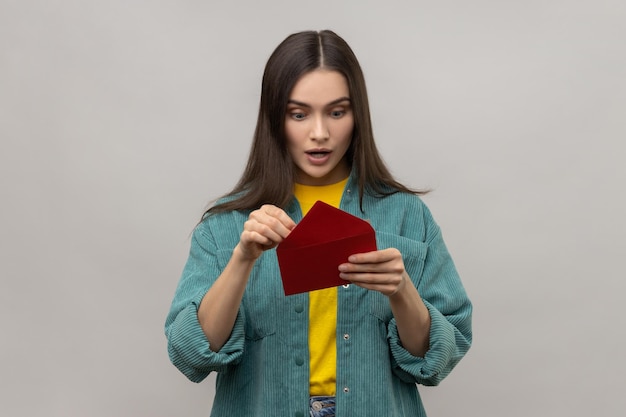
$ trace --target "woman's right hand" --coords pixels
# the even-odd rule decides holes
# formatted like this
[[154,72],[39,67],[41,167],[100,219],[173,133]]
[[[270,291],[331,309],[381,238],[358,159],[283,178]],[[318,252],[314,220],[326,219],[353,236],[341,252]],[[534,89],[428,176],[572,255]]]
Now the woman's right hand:
[[248,220],[244,223],[243,232],[230,260],[218,278],[204,296],[198,310],[198,319],[208,341],[210,349],[215,352],[219,351],[231,335],[241,302],[253,265],[262,252],[278,245],[290,232],[295,226],[295,222],[281,209],[272,205],[265,205],[250,214]]
[[244,224],[244,228],[239,240],[238,247],[242,256],[246,259],[251,260],[255,260],[261,255],[263,251],[276,247],[280,242],[286,238],[291,231],[296,225],[294,221],[280,208],[273,205],[264,205],[251,213],[248,219]]

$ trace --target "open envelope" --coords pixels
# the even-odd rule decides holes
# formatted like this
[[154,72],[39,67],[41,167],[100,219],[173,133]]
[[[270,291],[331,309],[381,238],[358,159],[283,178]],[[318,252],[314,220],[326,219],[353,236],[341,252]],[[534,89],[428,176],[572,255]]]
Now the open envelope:
[[317,201],[301,221],[277,247],[277,254],[285,295],[289,295],[299,293],[346,284],[339,276],[338,265],[347,262],[349,255],[377,250],[375,232],[369,223],[361,219],[321,201]]

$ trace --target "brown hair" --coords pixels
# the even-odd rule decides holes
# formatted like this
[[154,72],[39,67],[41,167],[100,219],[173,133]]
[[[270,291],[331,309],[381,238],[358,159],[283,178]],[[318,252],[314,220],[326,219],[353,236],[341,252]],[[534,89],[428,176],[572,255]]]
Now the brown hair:
[[264,204],[272,204],[284,209],[292,199],[295,176],[294,164],[287,150],[284,124],[288,101],[292,88],[304,74],[320,68],[337,71],[344,75],[347,81],[354,115],[353,137],[346,155],[348,163],[355,172],[358,179],[360,202],[366,189],[381,197],[400,191],[417,194],[425,193],[410,189],[396,181],[386,167],[375,145],[364,76],[356,57],[347,43],[331,30],[299,32],[288,36],[274,51],[267,62],[263,76],[258,119],[247,164],[241,178],[226,200],[208,209],[205,214],[234,210],[253,210]]

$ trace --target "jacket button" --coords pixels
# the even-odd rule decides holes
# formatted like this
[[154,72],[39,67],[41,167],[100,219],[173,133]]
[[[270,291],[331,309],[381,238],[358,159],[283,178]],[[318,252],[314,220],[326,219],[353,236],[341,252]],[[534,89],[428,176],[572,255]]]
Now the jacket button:
[[297,304],[294,309],[296,313],[302,313],[304,309],[304,306],[301,304]]
[[343,339],[347,341],[350,337],[350,335],[346,333],[346,334],[343,335]]
[[344,387],[343,390],[344,393],[349,393],[350,389],[348,387]]
[[305,363],[304,362],[303,358],[298,356],[298,357],[295,358],[295,363],[297,366],[301,366]]

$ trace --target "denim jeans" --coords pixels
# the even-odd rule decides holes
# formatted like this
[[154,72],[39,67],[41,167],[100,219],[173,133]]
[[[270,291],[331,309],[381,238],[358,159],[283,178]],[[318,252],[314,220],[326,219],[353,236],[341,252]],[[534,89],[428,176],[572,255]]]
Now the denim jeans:
[[317,396],[310,398],[310,417],[335,417],[335,396]]

